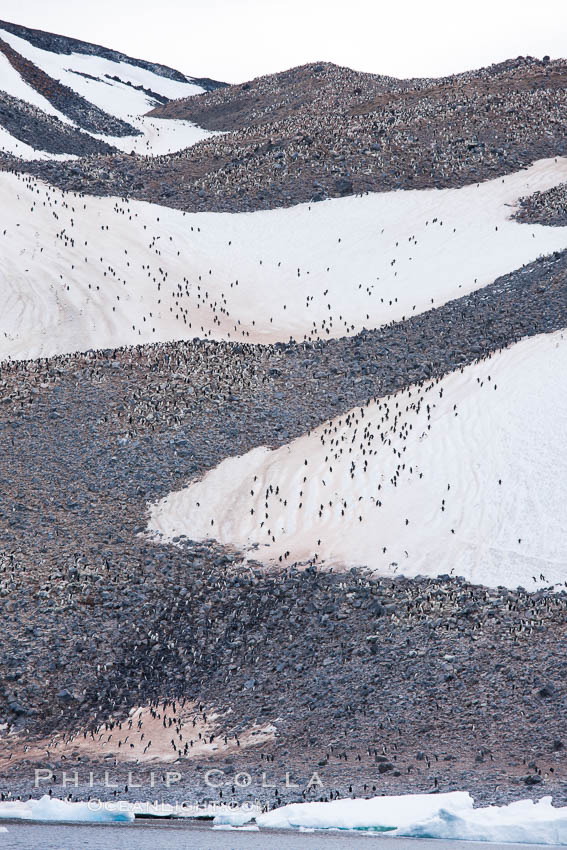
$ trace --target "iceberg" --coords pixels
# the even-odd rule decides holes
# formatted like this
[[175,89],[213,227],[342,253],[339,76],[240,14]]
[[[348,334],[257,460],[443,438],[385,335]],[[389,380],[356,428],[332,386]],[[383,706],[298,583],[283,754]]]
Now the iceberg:
[[186,806],[166,803],[141,801],[137,802],[119,801],[103,802],[96,800],[85,802],[71,802],[43,795],[40,799],[18,800],[0,802],[0,820],[28,820],[50,822],[105,823],[114,822],[129,822],[141,817],[183,819],[209,817],[214,820],[214,825],[225,825],[233,827],[241,827],[253,821],[260,812],[260,808],[247,804],[240,806],[229,806],[224,803]]
[[[381,796],[368,799],[344,799],[328,802],[314,802],[290,804],[262,813],[255,807],[246,804],[233,808],[223,804],[216,809],[212,828],[217,830],[254,831],[265,829],[295,829],[302,832],[313,832],[319,830],[340,830],[373,833],[386,833],[390,836],[427,839],[463,840],[483,842],[567,846],[567,807],[554,807],[550,796],[543,797],[538,802],[527,799],[500,806],[474,807],[474,800],[467,791],[436,794],[410,794],[395,796]],[[130,822],[139,814],[167,817],[202,817],[202,809],[192,808],[185,809],[169,804],[130,803],[126,801],[106,802],[70,802],[45,796],[37,800],[0,802],[0,819],[88,823]]]
[[453,792],[444,794],[423,794],[377,797],[369,799],[344,799],[330,802],[290,804],[255,817],[260,828],[294,828],[302,831],[325,830],[357,830],[369,832],[386,832],[393,836],[429,839],[461,840],[503,843],[551,845],[567,845],[567,807],[553,807],[551,796],[544,797],[538,801],[522,800],[505,805],[474,808],[473,798],[466,792]]
[[246,804],[236,808],[227,808],[215,815],[213,822],[213,826],[225,826],[240,827],[251,822],[253,820],[257,820],[260,815],[261,810],[257,807],[250,806]]
[[435,818],[441,810],[464,816],[473,810],[473,799],[467,792],[452,792],[444,794],[420,794],[393,796],[382,796],[369,799],[345,799],[329,802],[312,802],[286,805],[256,817],[256,822],[260,827],[271,828],[301,828],[385,831],[403,834],[417,823]]
[[552,807],[552,797],[542,797],[537,803],[530,800],[522,800],[502,807],[491,806],[461,813],[440,809],[438,813],[396,833],[407,837],[426,838],[456,839],[505,843],[518,843],[548,845],[567,845],[567,807],[557,808]]
[[97,801],[83,802],[69,802],[44,795],[39,799],[32,799],[25,801],[6,801],[0,802],[0,819],[44,821],[55,822],[104,823],[115,822],[129,822],[134,820],[134,814],[129,803],[121,801],[109,803],[101,803]]
[[241,826],[233,826],[229,824],[213,824],[212,828],[213,830],[228,831],[236,831],[240,832],[247,831],[259,831],[259,827],[253,824],[249,824]]

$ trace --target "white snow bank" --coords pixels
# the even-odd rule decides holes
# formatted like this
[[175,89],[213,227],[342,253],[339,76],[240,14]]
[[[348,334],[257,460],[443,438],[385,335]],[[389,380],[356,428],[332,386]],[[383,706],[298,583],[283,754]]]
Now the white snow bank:
[[262,828],[293,828],[367,830],[386,831],[397,830],[401,834],[415,823],[424,819],[434,817],[442,809],[456,814],[473,810],[473,798],[467,792],[452,792],[445,794],[423,794],[377,797],[369,799],[345,799],[329,802],[315,802],[290,804],[257,816],[256,823]]
[[132,821],[134,817],[131,805],[123,801],[101,804],[94,801],[88,802],[70,802],[61,800],[44,795],[38,800],[31,799],[27,801],[6,801],[0,802],[0,819],[64,822],[99,823]]
[[567,331],[527,339],[487,360],[449,374],[439,382],[416,386],[340,416],[275,451],[262,447],[225,461],[195,482],[150,507],[150,529],[168,540],[182,534],[194,540],[214,539],[252,552],[252,558],[278,565],[304,562],[316,556],[328,566],[367,566],[382,574],[427,575],[456,574],[483,585],[533,588],[563,582],[567,575],[567,453],[567,393],[561,392],[567,372]]
[[467,792],[453,792],[448,794],[387,796],[368,799],[346,799],[324,803],[291,804],[256,817],[257,825],[266,828],[333,829],[379,831],[389,830],[391,835],[407,837],[553,845],[567,845],[567,807],[553,808],[550,796],[535,803],[529,799],[500,807],[473,808],[473,800]]
[[208,131],[188,121],[182,120],[172,120],[146,116],[129,116],[129,122],[142,134],[133,136],[115,137],[92,133],[89,135],[107,142],[122,151],[128,153],[132,151],[143,156],[158,156],[183,150],[194,145],[198,142],[214,135],[223,135],[217,131]]
[[543,254],[567,248],[567,229],[523,224],[508,220],[513,202],[522,195],[547,188],[567,179],[567,159],[542,160],[530,168],[502,179],[459,189],[402,191],[330,200],[322,203],[254,213],[209,213],[191,214],[136,201],[66,195],[30,178],[28,182],[3,172],[0,179],[0,359],[46,356],[80,350],[198,337],[264,343],[294,339],[339,337],[422,312],[479,288]]

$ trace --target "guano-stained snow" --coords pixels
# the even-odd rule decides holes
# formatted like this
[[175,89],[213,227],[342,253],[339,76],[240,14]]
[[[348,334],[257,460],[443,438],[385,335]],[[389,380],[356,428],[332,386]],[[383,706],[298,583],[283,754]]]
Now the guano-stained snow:
[[567,159],[541,161],[514,175],[459,189],[402,191],[347,198],[256,213],[187,213],[142,202],[66,194],[33,179],[0,173],[0,293],[4,307],[0,315],[0,359],[46,356],[79,350],[200,337],[262,343],[280,341],[340,337],[423,312],[482,287],[539,256],[567,247],[567,229],[521,224],[509,219],[517,198],[567,180]]
[[564,449],[567,439],[567,331],[527,339],[488,359],[432,381],[350,411],[275,451],[261,446],[240,457],[229,458],[202,478],[150,507],[150,529],[167,540],[183,534],[194,541],[210,538],[248,550],[254,559],[278,565],[305,562],[315,557],[327,566],[366,566],[382,575],[458,575],[481,585],[535,588],[542,585],[562,584],[567,577],[567,459]]

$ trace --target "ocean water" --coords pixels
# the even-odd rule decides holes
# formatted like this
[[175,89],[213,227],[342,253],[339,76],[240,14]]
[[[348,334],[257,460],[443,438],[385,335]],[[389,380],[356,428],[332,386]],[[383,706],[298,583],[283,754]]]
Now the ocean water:
[[227,830],[213,830],[209,824],[192,824],[170,821],[157,823],[69,825],[3,822],[9,832],[0,834],[0,850],[362,850],[368,848],[379,850],[452,850],[476,847],[480,850],[517,850],[529,847],[535,850],[543,845],[492,844],[450,841],[407,839],[365,834],[346,834],[338,832],[318,833],[304,833],[274,830],[258,832]]

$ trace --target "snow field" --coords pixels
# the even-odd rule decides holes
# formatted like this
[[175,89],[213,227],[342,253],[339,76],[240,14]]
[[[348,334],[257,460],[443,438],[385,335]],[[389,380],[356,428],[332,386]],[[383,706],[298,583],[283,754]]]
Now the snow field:
[[420,313],[480,288],[541,255],[567,247],[567,229],[521,224],[508,219],[516,198],[567,180],[567,159],[541,160],[529,169],[502,179],[459,189],[402,191],[347,198],[257,213],[187,213],[142,202],[69,195],[31,179],[0,173],[0,291],[5,305],[0,317],[0,358],[28,358],[82,350],[198,337],[264,343],[280,341],[340,337]]
[[567,523],[564,516],[567,499],[567,393],[561,392],[567,371],[567,331],[527,339],[502,352],[444,377],[356,408],[275,451],[261,446],[242,456],[227,459],[200,480],[150,506],[149,530],[166,541],[182,534],[195,541],[210,538],[239,547],[264,563],[282,565],[311,561],[337,567],[366,566],[382,575],[459,575],[477,584],[533,588],[562,583],[567,577]]

